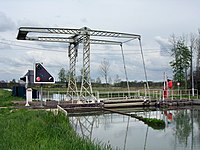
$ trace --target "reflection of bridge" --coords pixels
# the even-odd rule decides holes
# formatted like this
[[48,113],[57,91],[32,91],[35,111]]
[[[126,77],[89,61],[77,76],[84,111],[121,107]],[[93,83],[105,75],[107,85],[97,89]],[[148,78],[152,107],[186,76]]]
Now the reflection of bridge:
[[[69,114],[70,118],[70,121],[74,128],[76,132],[78,132],[82,137],[91,139],[92,137],[92,133],[94,128],[99,128],[99,125],[106,125],[103,127],[107,128],[108,127],[110,123],[115,124],[121,124],[135,122],[139,122],[138,119],[132,118],[130,121],[130,117],[127,117],[127,116],[114,113],[104,112],[102,112],[97,114],[93,113],[89,114],[88,113],[74,114]],[[144,111],[139,112],[137,111],[133,112],[133,110],[126,110],[123,112],[128,113],[133,113],[139,115],[137,116],[142,116],[146,118],[150,118],[165,119],[165,117],[163,113],[159,113],[158,111]],[[128,131],[128,126],[127,129]]]
[[84,116],[80,117],[81,116],[77,117],[70,117],[71,124],[72,124],[76,132],[78,132],[80,129],[82,137],[85,138],[91,139],[92,137],[93,126],[96,121],[97,121],[96,116]]
[[[126,116],[124,116],[117,114],[103,114],[99,116],[94,115],[90,116],[72,116],[70,117],[70,121],[74,128],[76,132],[78,132],[82,137],[86,138],[91,139],[92,137],[93,128],[98,128],[100,124],[104,124],[106,128],[106,126],[111,123],[113,124],[117,124],[127,122]],[[121,120],[115,121],[114,122],[115,118],[121,118]]]
[[[177,108],[177,110],[155,111],[148,110],[144,111],[136,109],[137,110],[131,109],[127,109],[119,110],[128,113],[132,113],[141,116],[149,118],[154,118],[161,119],[165,120],[166,124],[166,129],[158,134],[164,136],[166,139],[165,145],[167,144],[171,144],[171,149],[179,147],[192,150],[195,149],[195,146],[199,146],[196,142],[199,138],[198,132],[199,134],[199,130],[200,120],[199,122],[200,109],[196,107],[195,108],[189,109],[181,108]],[[83,113],[74,115],[72,114],[68,114],[71,122],[73,124],[74,128],[82,137],[92,139],[97,135],[95,134],[101,132],[98,128],[104,129],[105,133],[112,128],[113,123],[115,129],[112,131],[118,131],[115,127],[123,127],[123,129],[119,129],[121,134],[120,140],[122,141],[124,145],[121,144],[122,148],[126,149],[127,144],[129,143],[129,149],[130,147],[130,134],[133,130],[131,123],[138,122],[138,120],[127,116],[121,115],[115,113],[113,114],[106,112],[100,112],[96,116],[95,113],[89,115],[87,112],[85,117]],[[140,137],[143,136],[145,140],[140,142],[140,144],[144,144],[142,149],[146,149],[151,142],[151,144],[155,143],[155,140],[149,140],[150,136],[153,132],[158,133],[153,131],[145,124],[146,128],[143,128]],[[95,127],[97,130],[97,132],[94,132]],[[170,141],[166,141],[169,137]],[[117,123],[120,126],[116,126]],[[123,135],[122,133],[123,130]],[[113,132],[108,132],[111,133]]]

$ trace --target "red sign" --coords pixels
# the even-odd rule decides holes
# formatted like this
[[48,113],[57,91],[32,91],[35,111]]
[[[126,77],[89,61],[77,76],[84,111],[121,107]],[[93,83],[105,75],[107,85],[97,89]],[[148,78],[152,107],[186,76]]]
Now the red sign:
[[173,87],[173,83],[172,80],[169,80],[168,83],[168,88],[172,89],[171,88]]

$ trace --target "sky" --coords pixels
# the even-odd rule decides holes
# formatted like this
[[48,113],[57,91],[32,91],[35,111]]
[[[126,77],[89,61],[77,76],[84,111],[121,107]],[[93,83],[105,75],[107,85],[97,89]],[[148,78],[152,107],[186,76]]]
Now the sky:
[[[199,17],[200,13],[200,0],[110,0],[33,0],[0,0],[0,80],[9,81],[13,79],[17,80],[25,74],[28,70],[32,70],[35,62],[42,62],[48,71],[58,80],[58,73],[61,68],[69,69],[69,60],[67,52],[68,47],[68,43],[51,43],[32,41],[20,41],[16,39],[19,27],[25,26],[34,27],[50,27],[73,28],[79,29],[83,27],[87,27],[94,30],[99,30],[121,32],[141,35],[142,39],[142,45],[148,80],[155,81],[163,81],[163,72],[166,72],[168,77],[172,79],[172,71],[168,62],[172,60],[169,51],[170,44],[168,38],[173,34],[180,36],[184,34],[197,33],[198,28],[200,28],[200,21]],[[120,46],[102,45],[91,45],[91,78],[95,79],[100,76],[103,81],[99,67],[101,63],[104,59],[108,60],[110,64],[109,75],[113,81],[118,74],[120,79],[125,80],[125,76]],[[131,82],[135,80],[140,81],[145,80],[143,65],[138,40],[134,40],[123,45],[124,55],[128,78]],[[82,45],[79,46],[76,74],[80,76],[80,72],[82,65]]]

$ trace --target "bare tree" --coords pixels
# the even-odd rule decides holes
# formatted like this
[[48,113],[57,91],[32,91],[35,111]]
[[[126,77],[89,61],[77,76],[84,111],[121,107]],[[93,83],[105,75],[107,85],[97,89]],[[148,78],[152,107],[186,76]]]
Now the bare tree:
[[97,77],[96,79],[96,83],[101,84],[101,80],[100,77]]
[[198,35],[196,40],[196,44],[197,56],[197,61],[196,64],[197,62],[196,66],[195,79],[196,86],[199,90],[200,88],[200,29],[198,29]]
[[100,68],[100,72],[102,76],[105,80],[106,84],[108,83],[108,76],[110,69],[110,65],[109,61],[104,58],[102,62],[101,60]]
[[121,81],[121,80],[118,74],[116,74],[114,81],[114,83],[120,83]]
[[200,29],[198,29],[198,36],[196,42],[197,58],[197,63],[196,70],[199,75],[200,65]]

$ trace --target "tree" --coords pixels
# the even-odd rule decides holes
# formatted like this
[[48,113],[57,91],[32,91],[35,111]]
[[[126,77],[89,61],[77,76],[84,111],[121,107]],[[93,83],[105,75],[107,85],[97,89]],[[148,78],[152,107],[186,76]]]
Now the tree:
[[114,80],[114,84],[122,82],[121,81],[121,80],[118,74],[117,73]]
[[59,81],[62,82],[66,82],[66,72],[64,68],[63,68],[59,71],[58,75]]
[[170,64],[173,70],[174,76],[174,80],[178,82],[182,82],[182,84],[185,80],[185,86],[187,86],[187,71],[190,65],[191,59],[191,54],[189,48],[185,45],[185,41],[184,38],[179,38],[178,40],[173,37],[172,42],[173,40],[173,48],[171,50],[172,54],[173,55],[171,56],[175,58],[170,62]]
[[10,83],[16,83],[16,80],[14,79],[13,78],[11,82],[10,80]]
[[174,115],[174,120],[176,123],[175,122],[176,136],[177,136],[180,143],[185,142],[186,146],[187,144],[188,140],[187,142],[189,136],[191,135],[192,130],[191,115],[187,109],[183,110],[181,110],[177,111],[175,117]]
[[200,68],[200,28],[198,31],[198,36],[196,40],[196,44],[195,42],[196,45],[197,55],[197,63],[196,70],[199,74]]
[[197,55],[196,65],[195,80],[196,88],[200,89],[200,28],[198,31],[198,34],[195,45],[196,45]]
[[108,83],[108,76],[110,69],[110,64],[108,60],[104,59],[105,60],[101,61],[100,67],[100,71],[102,76],[105,80],[106,84]]
[[110,76],[108,79],[108,82],[111,86],[112,82],[112,78]]
[[16,85],[16,81],[17,80],[13,79],[9,82],[9,87],[12,87]]
[[101,84],[101,80],[100,77],[97,77],[96,79],[96,83]]

